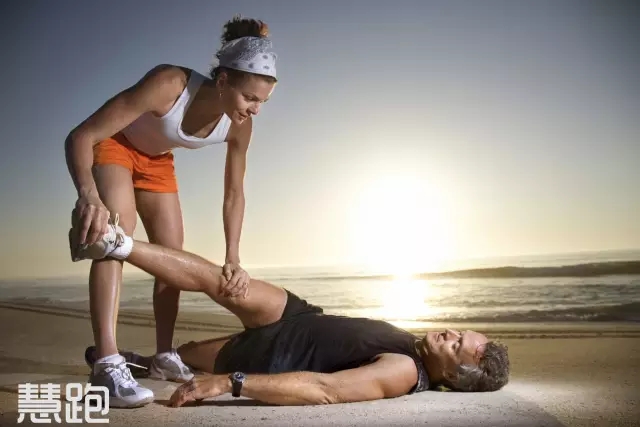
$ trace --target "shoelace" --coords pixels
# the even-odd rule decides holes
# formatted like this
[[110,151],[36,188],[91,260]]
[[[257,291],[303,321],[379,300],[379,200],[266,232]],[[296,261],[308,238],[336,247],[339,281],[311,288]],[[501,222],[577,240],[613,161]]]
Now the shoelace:
[[113,225],[115,238],[114,240],[110,240],[109,243],[114,244],[114,250],[120,247],[124,242],[124,237],[120,234],[114,231],[118,228],[119,222],[119,213],[115,213],[115,218],[112,222],[112,227]]

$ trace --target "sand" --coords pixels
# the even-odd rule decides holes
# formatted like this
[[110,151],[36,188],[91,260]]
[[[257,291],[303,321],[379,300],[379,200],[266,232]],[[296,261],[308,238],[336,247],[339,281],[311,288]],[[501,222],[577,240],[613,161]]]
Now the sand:
[[[168,408],[165,403],[178,384],[147,379],[139,381],[156,392],[156,401],[139,409],[111,409],[107,416],[110,425],[126,426],[143,425],[205,425],[210,426],[257,425],[262,426],[407,426],[422,425],[447,426],[640,426],[640,324],[585,324],[570,325],[540,325],[536,327],[508,326],[477,325],[478,329],[499,337],[509,345],[513,372],[510,384],[499,392],[473,394],[430,391],[411,396],[378,401],[325,406],[287,407],[269,406],[247,399],[234,400],[229,394],[205,401],[198,407]],[[83,309],[45,307],[0,303],[2,344],[0,356],[0,425],[17,425],[18,384],[27,382],[63,384],[86,381],[88,370],[83,359],[84,348],[93,341],[88,313]],[[156,348],[152,317],[145,312],[121,312],[118,333],[119,347],[150,353]],[[176,336],[179,342],[209,338],[237,330],[239,323],[225,316],[180,315]]]

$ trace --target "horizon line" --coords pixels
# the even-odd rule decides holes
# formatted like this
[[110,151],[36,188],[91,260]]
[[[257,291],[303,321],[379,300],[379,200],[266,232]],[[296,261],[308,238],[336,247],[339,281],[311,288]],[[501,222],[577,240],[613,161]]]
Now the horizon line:
[[[508,259],[532,257],[545,257],[594,254],[621,253],[628,253],[640,252],[640,248],[622,248],[618,249],[592,250],[565,252],[539,253],[534,253],[511,255],[495,255],[479,257],[455,258],[444,260],[442,263],[489,260]],[[278,264],[268,265],[246,265],[242,267],[248,270],[286,269],[341,268],[350,268],[367,269],[372,270],[373,267],[355,263],[353,264],[316,264],[294,265]],[[78,274],[67,275],[27,276],[0,277],[0,282],[15,281],[60,280],[88,280],[88,273]],[[125,272],[122,277],[135,278],[153,278],[153,276],[136,268],[137,271]],[[439,270],[434,270],[430,271],[417,271],[413,274],[419,275],[420,274],[439,273],[446,272]],[[510,267],[511,265],[504,264],[490,267],[495,268]]]

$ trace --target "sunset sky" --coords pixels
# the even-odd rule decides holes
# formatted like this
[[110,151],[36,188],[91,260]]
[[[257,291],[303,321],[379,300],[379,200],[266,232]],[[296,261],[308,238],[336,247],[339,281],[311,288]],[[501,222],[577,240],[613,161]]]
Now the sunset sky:
[[[640,248],[640,51],[637,47],[639,7],[632,1],[360,1],[332,2],[288,1],[155,1],[64,1],[8,2],[1,5],[3,107],[1,116],[4,140],[0,166],[0,237],[0,278],[73,275],[88,272],[89,263],[71,263],[66,237],[76,193],[66,168],[63,145],[68,132],[114,94],[136,82],[147,71],[160,62],[184,65],[206,74],[218,48],[223,24],[237,12],[268,22],[278,60],[279,84],[255,123],[246,179],[247,207],[240,254],[244,266],[363,264],[422,270],[436,266],[439,259]],[[222,203],[225,144],[200,150],[176,152],[176,165],[185,221],[185,248],[220,263],[224,258]],[[136,238],[147,239],[139,221]]]

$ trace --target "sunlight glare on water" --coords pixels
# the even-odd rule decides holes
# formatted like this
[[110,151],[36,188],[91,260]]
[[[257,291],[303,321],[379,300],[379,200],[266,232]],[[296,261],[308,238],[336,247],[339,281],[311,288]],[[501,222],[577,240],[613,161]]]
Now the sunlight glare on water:
[[437,289],[431,286],[428,280],[407,278],[398,278],[383,283],[372,289],[378,302],[377,307],[371,310],[370,315],[376,318],[388,320],[410,320],[427,317],[441,313],[438,309],[429,304],[429,300],[437,296]]

